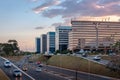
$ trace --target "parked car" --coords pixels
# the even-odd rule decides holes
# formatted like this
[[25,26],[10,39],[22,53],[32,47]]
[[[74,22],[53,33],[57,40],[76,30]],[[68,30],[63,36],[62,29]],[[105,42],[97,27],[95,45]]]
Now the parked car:
[[98,55],[93,58],[93,59],[97,61],[101,60],[101,56]]
[[21,71],[18,69],[14,69],[13,72],[13,76],[17,77],[21,77],[22,75]]
[[12,66],[11,62],[7,60],[7,61],[4,62],[4,66],[7,67],[11,67]]

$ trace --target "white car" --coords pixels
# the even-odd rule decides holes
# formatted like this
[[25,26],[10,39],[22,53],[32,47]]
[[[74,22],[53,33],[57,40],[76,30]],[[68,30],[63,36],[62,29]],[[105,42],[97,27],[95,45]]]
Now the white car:
[[99,61],[97,60],[101,60],[101,56],[98,55],[93,58],[93,59]]
[[17,69],[14,69],[13,72],[13,76],[17,77],[21,77],[22,75],[21,71]]
[[37,67],[36,70],[38,72],[42,71],[41,67]]
[[12,65],[10,61],[5,61],[4,64],[5,67],[11,67]]

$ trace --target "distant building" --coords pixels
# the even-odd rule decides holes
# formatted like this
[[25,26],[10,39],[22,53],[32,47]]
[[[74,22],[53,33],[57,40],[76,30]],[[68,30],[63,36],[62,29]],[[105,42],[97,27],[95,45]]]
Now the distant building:
[[48,32],[47,35],[47,53],[54,53],[55,51],[55,32]]
[[36,53],[40,53],[41,52],[40,47],[40,38],[36,38]]
[[85,47],[93,48],[106,47],[110,47],[110,45],[115,43],[115,42],[120,40],[120,22],[116,22],[104,21],[86,21],[76,20],[72,20],[71,22],[72,26],[72,30],[69,34],[69,49],[72,50],[76,48],[80,49],[81,48],[87,48]]
[[45,53],[47,50],[47,35],[46,34],[42,34],[41,37],[41,53]]
[[57,27],[56,28],[56,50],[58,50],[62,51],[67,49],[68,47],[68,35],[71,30],[72,30],[70,26],[59,26]]

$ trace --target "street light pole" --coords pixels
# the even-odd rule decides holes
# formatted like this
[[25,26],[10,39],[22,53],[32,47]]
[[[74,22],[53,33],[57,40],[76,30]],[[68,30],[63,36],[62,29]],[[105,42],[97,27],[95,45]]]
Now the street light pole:
[[77,80],[77,68],[75,73],[76,75],[76,76],[75,80]]

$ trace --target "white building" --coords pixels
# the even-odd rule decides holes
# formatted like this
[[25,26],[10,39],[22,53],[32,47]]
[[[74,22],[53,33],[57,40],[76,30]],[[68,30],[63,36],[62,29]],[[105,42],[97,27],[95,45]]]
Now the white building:
[[62,51],[67,49],[68,47],[68,34],[71,30],[71,27],[69,26],[59,26],[57,27],[56,28],[56,50],[58,50]]
[[114,43],[120,39],[120,22],[116,22],[104,21],[84,21],[76,20],[72,20],[71,22],[72,26],[72,30],[69,34],[69,49],[72,50],[75,48],[85,48],[86,46],[90,46],[91,48],[95,47],[93,48],[98,48],[100,46],[109,46]]

